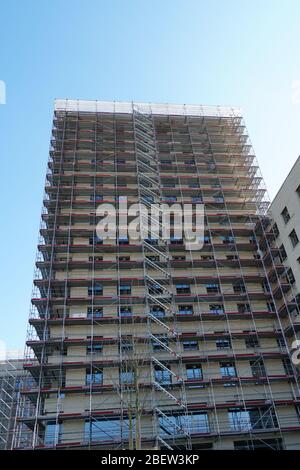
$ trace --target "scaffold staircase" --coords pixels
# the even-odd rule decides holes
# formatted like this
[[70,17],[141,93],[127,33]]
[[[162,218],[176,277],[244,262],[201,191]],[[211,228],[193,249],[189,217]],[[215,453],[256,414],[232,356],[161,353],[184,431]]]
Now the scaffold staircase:
[[[145,296],[149,343],[159,345],[160,350],[164,351],[166,359],[162,360],[156,356],[154,348],[150,357],[152,389],[154,406],[153,411],[155,443],[156,447],[162,446],[169,449],[176,448],[177,438],[181,446],[185,445],[187,449],[191,449],[191,441],[187,416],[187,403],[182,368],[182,359],[178,332],[176,326],[176,311],[174,301],[169,250],[169,241],[163,237],[162,209],[160,207],[162,197],[158,159],[156,145],[156,139],[152,115],[144,114],[138,109],[133,109],[133,115],[136,151],[138,193],[140,203],[146,207],[147,211],[140,210],[140,229],[143,257]],[[172,424],[174,431],[171,442],[166,442],[161,435],[159,423],[161,417]],[[170,420],[170,409],[173,415],[180,415],[186,417],[181,422],[185,422],[186,426],[175,425],[174,420]],[[168,358],[177,364],[178,374],[172,371],[168,362]],[[167,341],[162,341],[161,336],[156,330],[163,332]]]

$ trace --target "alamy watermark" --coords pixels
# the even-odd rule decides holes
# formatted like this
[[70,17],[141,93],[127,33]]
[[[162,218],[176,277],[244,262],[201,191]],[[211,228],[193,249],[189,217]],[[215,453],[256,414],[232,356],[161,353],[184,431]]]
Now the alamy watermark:
[[0,80],[0,106],[2,103],[2,105],[6,104],[6,85],[4,81],[2,80]]
[[291,358],[292,362],[295,366],[299,366],[300,364],[300,340],[296,339],[292,342],[291,347],[291,351],[293,351],[291,355]]
[[96,234],[99,240],[128,240],[128,242],[147,241],[150,243],[155,243],[159,240],[181,242],[185,245],[185,250],[201,250],[204,243],[204,204],[183,204],[177,203],[171,204],[139,203],[135,203],[128,206],[127,201],[127,197],[120,197],[118,203],[118,208],[112,203],[103,203],[98,205],[95,216],[100,218],[96,226]]

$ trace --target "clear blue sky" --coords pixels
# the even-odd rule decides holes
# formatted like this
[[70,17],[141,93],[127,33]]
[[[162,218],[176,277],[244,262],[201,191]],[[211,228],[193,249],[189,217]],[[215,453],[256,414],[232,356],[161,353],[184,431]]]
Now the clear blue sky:
[[300,103],[292,99],[292,84],[300,79],[299,31],[300,17],[300,0],[235,0],[209,0],[122,0],[1,0],[0,59],[0,80],[5,81],[7,89],[7,104],[0,105],[1,203],[0,339],[6,341],[8,348],[23,348],[30,300],[36,246],[51,125],[54,98],[69,98],[233,105],[242,107],[250,135],[271,197],[276,193],[300,151],[299,125]]

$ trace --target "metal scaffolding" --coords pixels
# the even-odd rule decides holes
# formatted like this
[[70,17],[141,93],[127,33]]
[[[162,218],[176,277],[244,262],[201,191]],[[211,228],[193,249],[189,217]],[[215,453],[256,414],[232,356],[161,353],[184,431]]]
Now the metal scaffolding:
[[[294,315],[300,307],[293,286],[286,276],[276,245],[262,178],[239,109],[233,108],[66,100],[56,102],[53,131],[49,158],[24,368],[30,375],[30,381],[21,385],[12,448],[110,448],[187,449],[283,447],[300,446],[298,409],[300,402],[298,371],[290,361],[290,341],[299,334]],[[205,203],[204,248],[200,251],[186,250],[183,239],[172,237],[168,242],[164,239],[160,204],[168,202]],[[96,236],[97,207],[101,202],[114,203],[122,197],[140,205],[141,242],[132,242],[118,234],[115,240],[103,241]],[[144,213],[142,205],[150,210]]]

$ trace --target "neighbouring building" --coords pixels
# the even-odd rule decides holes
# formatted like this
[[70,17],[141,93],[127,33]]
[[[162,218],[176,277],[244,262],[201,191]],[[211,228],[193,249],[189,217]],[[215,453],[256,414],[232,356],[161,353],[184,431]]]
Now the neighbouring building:
[[281,260],[287,268],[295,290],[300,294],[300,209],[300,157],[298,157],[295,163],[271,204],[269,209],[274,220],[274,229],[277,235],[277,245],[282,248]]
[[[240,111],[236,108],[67,100],[56,100],[41,227],[27,346],[28,352],[24,367],[32,379],[21,390],[22,401],[18,408],[13,448],[110,449],[300,449],[300,411],[299,370],[291,360],[291,341],[297,333],[291,313],[300,310],[293,292],[293,284],[280,258],[261,175]],[[153,203],[203,203],[205,207],[204,247],[199,251],[187,250],[183,238],[172,236],[168,242],[160,236],[133,241],[118,233],[116,239],[104,240],[96,234],[97,208],[101,203],[117,203],[126,196],[129,204],[140,202],[150,208]],[[296,207],[289,206],[289,200],[285,203],[292,217]],[[28,411],[28,401],[36,410]],[[290,221],[291,231],[296,228]]]
[[23,364],[24,360],[13,357],[14,358],[0,360],[0,450],[7,450],[11,448],[15,426],[15,420],[17,412],[16,409],[18,401],[18,395],[26,373],[23,368]]

